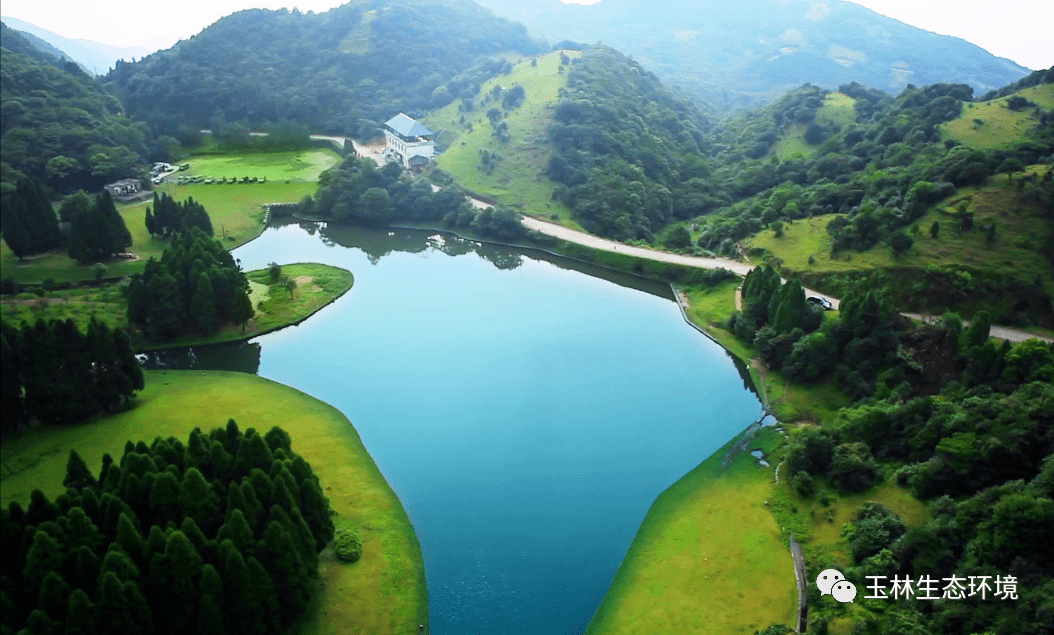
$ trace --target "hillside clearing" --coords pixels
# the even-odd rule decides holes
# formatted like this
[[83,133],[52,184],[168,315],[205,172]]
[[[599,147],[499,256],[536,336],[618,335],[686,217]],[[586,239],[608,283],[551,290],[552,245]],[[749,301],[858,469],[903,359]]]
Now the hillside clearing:
[[964,104],[962,115],[956,119],[940,126],[942,138],[956,140],[968,146],[979,149],[1005,149],[1028,137],[1032,130],[1040,123],[1034,108],[1015,111],[1007,107],[1007,101],[1016,95],[1028,99],[1045,111],[1054,110],[1054,84],[1044,84],[1020,90],[1013,95],[985,102]]

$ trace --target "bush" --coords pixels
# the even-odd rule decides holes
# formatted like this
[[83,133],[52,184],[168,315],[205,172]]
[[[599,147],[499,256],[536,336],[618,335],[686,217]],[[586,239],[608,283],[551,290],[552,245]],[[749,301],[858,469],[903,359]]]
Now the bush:
[[271,283],[275,283],[281,278],[282,274],[282,270],[281,266],[274,262],[270,262],[268,266],[268,273]]
[[815,482],[807,472],[799,472],[792,480],[792,484],[796,492],[803,498],[811,498],[815,492]]
[[871,457],[869,448],[863,443],[847,443],[837,446],[827,474],[830,481],[842,492],[862,492],[872,486],[879,478],[878,469]]
[[341,561],[352,563],[357,561],[361,558],[362,552],[362,546],[361,541],[355,532],[345,529],[337,529],[333,541],[334,549],[337,556]]

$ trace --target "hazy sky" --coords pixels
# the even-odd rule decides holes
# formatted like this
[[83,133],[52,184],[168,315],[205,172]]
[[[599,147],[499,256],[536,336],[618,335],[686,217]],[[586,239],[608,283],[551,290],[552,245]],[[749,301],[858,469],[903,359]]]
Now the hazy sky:
[[[119,46],[132,46],[148,42],[165,48],[177,40],[191,36],[222,17],[240,9],[297,7],[302,11],[322,12],[347,0],[99,0],[95,2],[80,0],[3,0],[2,13],[32,23],[68,38],[85,38]],[[938,33],[959,37],[1032,69],[1050,68],[1054,62],[1054,0],[853,0],[858,4],[911,25]],[[598,0],[561,0],[590,5]]]

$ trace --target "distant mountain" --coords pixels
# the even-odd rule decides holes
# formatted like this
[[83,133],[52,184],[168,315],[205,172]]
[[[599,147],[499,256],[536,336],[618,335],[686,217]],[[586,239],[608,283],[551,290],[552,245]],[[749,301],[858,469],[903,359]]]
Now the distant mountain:
[[[73,61],[66,54],[39,38],[29,33],[12,29],[0,21],[0,45],[13,51],[22,53],[34,59],[50,63],[61,68],[67,63]],[[81,70],[90,74],[89,70],[81,65],[77,65]]]
[[934,34],[885,17],[863,7],[839,0],[743,0],[733,3],[720,0],[603,0],[593,5],[565,5],[557,0],[478,0],[498,14],[525,24],[536,35],[555,42],[567,39],[588,43],[603,42],[628,53],[668,82],[674,83],[724,110],[766,103],[807,81],[831,89],[852,81],[898,94],[907,84],[921,85],[943,82],[970,84],[978,95],[1003,87],[1028,74],[1029,70],[958,38]]
[[27,22],[7,16],[1,20],[11,28],[33,36],[52,46],[93,74],[102,75],[109,71],[121,59],[129,61],[141,58],[154,51],[140,46],[132,47],[117,47],[86,39],[69,39]]
[[492,12],[468,0],[358,0],[319,14],[284,10],[247,9],[223,18],[196,35],[135,63],[119,63],[106,79],[107,86],[119,94],[129,113],[149,122],[156,131],[179,136],[179,129],[210,127],[217,132],[228,122],[237,122],[255,129],[267,122],[286,120],[309,125],[313,131],[367,137],[379,134],[378,125],[401,111],[416,117],[431,108],[445,105],[459,96],[473,97],[483,81],[512,67],[505,55],[525,56],[542,52],[542,45],[528,37],[525,27],[494,16]]

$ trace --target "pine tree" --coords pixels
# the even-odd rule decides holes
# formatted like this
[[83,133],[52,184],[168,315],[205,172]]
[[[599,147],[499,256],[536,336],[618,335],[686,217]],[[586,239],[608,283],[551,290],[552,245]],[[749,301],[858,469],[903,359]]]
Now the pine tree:
[[199,586],[200,590],[199,619],[197,632],[201,635],[226,635],[227,631],[224,625],[223,617],[224,597],[222,581],[216,569],[210,564],[206,564],[203,568]]
[[150,491],[149,505],[154,523],[163,524],[170,520],[176,521],[182,519],[182,513],[180,505],[180,483],[170,472],[162,472],[156,476]]
[[193,519],[207,534],[212,534],[217,527],[220,516],[220,502],[200,471],[192,467],[186,470],[179,488],[178,499],[182,514]]
[[230,320],[236,324],[240,324],[244,333],[248,321],[255,315],[251,300],[247,292],[242,289],[236,289],[234,293],[231,307]]
[[298,551],[291,536],[276,519],[268,524],[257,550],[260,562],[268,572],[275,586],[277,597],[283,598],[279,608],[279,617],[282,624],[287,626],[306,609],[311,596],[310,579],[299,556]]
[[83,460],[75,450],[71,449],[66,470],[66,475],[63,481],[63,487],[72,487],[78,489],[82,489],[89,486],[93,487],[97,485],[97,481]]
[[207,274],[203,272],[198,276],[196,288],[191,304],[191,314],[194,320],[196,330],[204,334],[212,334],[219,326],[219,318],[216,306],[216,299],[211,282]]
[[180,531],[173,531],[167,538],[164,554],[153,554],[150,567],[150,577],[152,585],[158,590],[157,597],[165,600],[157,606],[157,626],[164,625],[161,632],[180,633],[191,632],[198,622],[199,595],[198,582],[201,577],[203,562],[190,540]]
[[63,559],[59,543],[44,531],[38,530],[33,536],[32,543],[25,560],[26,564],[22,572],[25,590],[30,597],[34,597],[38,594],[42,583],[49,573],[60,570]]
[[59,573],[52,571],[46,575],[41,585],[37,608],[43,611],[53,620],[60,623],[64,620],[68,610],[68,603],[71,592],[71,587],[62,577]]
[[27,620],[25,629],[19,631],[19,635],[59,635],[61,628],[61,624],[52,619],[43,611],[38,609],[31,612]]
[[141,566],[144,562],[145,543],[140,533],[126,514],[122,513],[119,517],[116,535],[114,543],[121,547],[134,561]]
[[98,547],[100,536],[99,529],[93,522],[84,509],[79,506],[75,506],[66,511],[66,527],[67,537],[64,544],[65,549],[70,553],[81,546],[86,546],[94,550]]
[[260,598],[256,596],[252,575],[242,555],[237,549],[230,548],[224,561],[223,589],[224,593],[224,620],[227,631],[232,635],[250,634],[254,635],[268,632],[264,615],[259,609]]
[[73,573],[70,579],[71,586],[80,589],[91,589],[96,585],[101,567],[101,560],[89,547],[81,546],[76,552]]
[[272,633],[278,630],[279,621],[278,598],[272,578],[256,557],[250,556],[245,560],[253,583],[252,587],[254,595],[257,599],[257,609],[260,613],[262,622],[267,633]]
[[28,255],[35,253],[33,238],[26,229],[24,216],[27,212],[24,202],[16,196],[12,196],[10,202],[0,206],[0,223],[4,241],[20,261]]
[[83,589],[77,588],[69,596],[65,621],[66,625],[65,635],[98,635],[96,620],[96,608]]
[[239,447],[236,457],[236,466],[238,473],[244,475],[249,474],[252,469],[269,470],[274,459],[271,451],[263,437],[253,430],[252,434],[247,433]]
[[229,515],[227,520],[220,529],[217,535],[217,541],[222,542],[226,540],[230,540],[238,551],[243,553],[247,552],[254,542],[254,533],[241,510],[236,508]]

